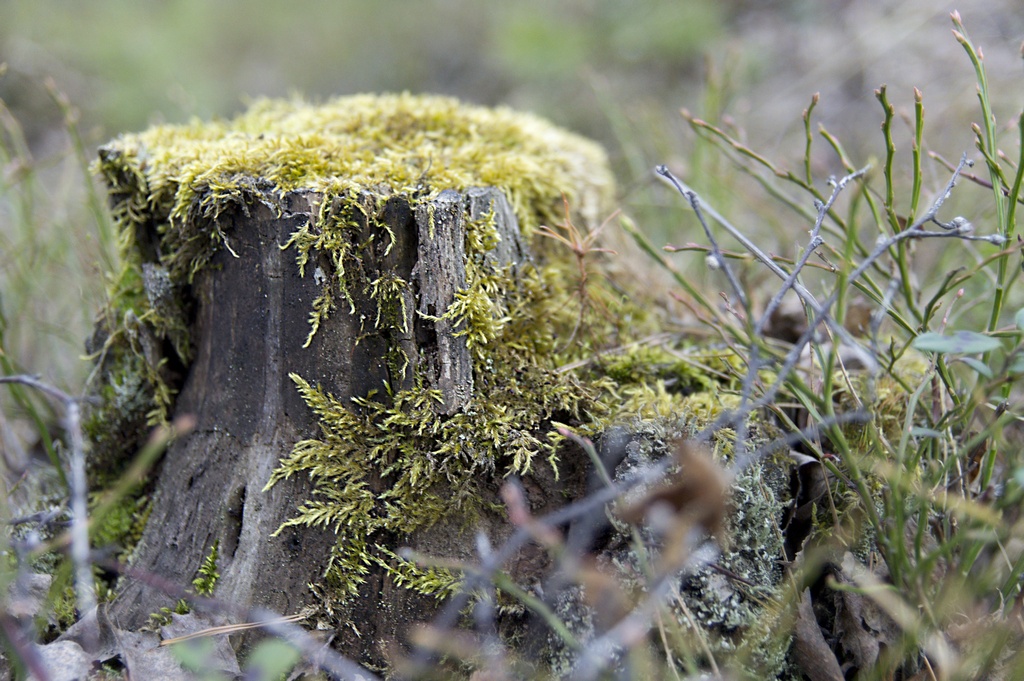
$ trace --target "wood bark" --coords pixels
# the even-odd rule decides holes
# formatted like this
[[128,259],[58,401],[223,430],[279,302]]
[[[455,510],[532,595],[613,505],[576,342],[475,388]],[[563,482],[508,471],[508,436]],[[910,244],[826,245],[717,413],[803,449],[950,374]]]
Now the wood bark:
[[[288,375],[293,372],[345,402],[389,383],[396,389],[410,386],[415,367],[444,397],[440,415],[460,410],[473,394],[472,363],[465,339],[443,314],[466,281],[465,224],[493,211],[502,243],[488,255],[499,263],[520,262],[529,257],[510,206],[500,191],[481,187],[462,192],[448,191],[414,208],[404,196],[388,197],[378,215],[396,237],[390,249],[380,242],[363,262],[371,278],[389,273],[411,283],[405,298],[406,327],[375,330],[364,322],[378,312],[366,291],[350,289],[355,313],[344,303],[323,323],[306,348],[310,310],[323,285],[312,272],[331,273],[330,259],[322,255],[312,257],[301,277],[293,250],[280,248],[296,230],[316,218],[320,195],[308,192],[288,194],[278,203],[264,198],[221,214],[218,225],[232,247],[218,252],[196,279],[191,293],[196,313],[190,330],[196,353],[173,411],[196,416],[196,429],[171,445],[158,470],[152,510],[133,566],[179,584],[189,584],[215,541],[220,543],[220,577],[214,596],[238,606],[264,606],[285,614],[295,614],[313,598],[307,585],[321,580],[335,536],[331,531],[293,527],[271,536],[312,493],[308,480],[296,476],[263,491],[272,472],[300,439],[317,436],[316,422]],[[360,632],[338,631],[341,648],[359,660],[383,660],[409,623],[428,619],[437,603],[392,584],[387,574],[374,567],[348,613]],[[393,549],[409,544],[439,555],[473,557],[473,530],[454,517],[414,537],[377,537]],[[126,628],[139,625],[171,599],[140,581],[128,581],[114,604],[113,618]],[[551,479],[526,483],[535,511],[562,504],[564,485]],[[404,350],[412,365],[404,375],[393,373],[385,359],[395,344]],[[483,528],[497,542],[511,530],[495,517]],[[539,570],[540,556],[521,556],[518,563],[523,571]],[[383,481],[370,481],[383,490]]]

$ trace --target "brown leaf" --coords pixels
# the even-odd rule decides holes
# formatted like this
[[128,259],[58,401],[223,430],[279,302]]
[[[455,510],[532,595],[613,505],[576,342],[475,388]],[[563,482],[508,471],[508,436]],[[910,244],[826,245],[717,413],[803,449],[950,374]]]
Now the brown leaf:
[[635,604],[615,577],[600,570],[592,560],[585,560],[573,577],[582,587],[583,598],[593,611],[604,629],[610,628],[633,610]]
[[[882,650],[895,647],[900,636],[900,629],[892,619],[869,597],[850,591],[835,591],[836,601],[835,630],[844,664],[856,670],[875,669]],[[857,583],[851,575],[856,568],[856,559],[849,551],[844,555],[842,569],[837,576],[837,580],[852,585]]]
[[662,484],[654,488],[642,497],[619,510],[617,514],[622,520],[634,524],[653,520],[653,516],[667,513],[690,525],[700,525],[713,535],[721,537],[725,519],[728,484],[725,473],[705,449],[693,443],[681,441],[676,444],[676,456],[678,471]]
[[833,652],[829,647],[815,618],[809,589],[805,589],[798,604],[797,617],[793,633],[792,657],[795,664],[810,681],[843,681],[844,677],[840,665]]
[[662,574],[684,565],[696,542],[702,541],[706,534],[711,534],[720,544],[727,540],[724,531],[727,506],[728,479],[725,473],[705,449],[692,443],[681,441],[676,444],[677,471],[667,480],[617,512],[619,518],[633,524],[644,523],[664,538],[658,569]]
[[783,525],[787,558],[793,560],[810,534],[813,523],[814,508],[828,491],[828,471],[819,459],[791,450],[790,457],[797,463],[791,472],[790,490],[792,495],[792,501]]

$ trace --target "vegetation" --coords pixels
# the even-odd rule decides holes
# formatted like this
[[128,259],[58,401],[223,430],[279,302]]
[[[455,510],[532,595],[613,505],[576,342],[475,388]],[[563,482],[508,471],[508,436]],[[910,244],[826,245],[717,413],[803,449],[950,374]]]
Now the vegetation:
[[[510,189],[526,227],[547,256],[516,291],[482,258],[493,245],[486,219],[470,228],[470,264],[477,263],[457,314],[471,335],[478,377],[494,367],[504,382],[481,380],[472,409],[443,422],[430,418],[432,394],[423,389],[359,400],[357,412],[296,375],[296,387],[321,420],[322,438],[300,442],[278,475],[312,471],[336,486],[302,508],[296,521],[348,528],[326,583],[342,596],[351,593],[370,554],[391,570],[396,583],[446,600],[434,627],[419,634],[407,674],[483,670],[502,678],[540,672],[491,626],[502,613],[530,611],[548,631],[549,665],[555,673],[590,679],[618,673],[634,678],[684,677],[923,679],[1018,678],[1024,671],[1020,623],[1024,546],[1019,508],[1024,500],[1018,379],[1024,372],[1024,305],[1016,215],[1024,169],[1024,116],[1009,127],[997,120],[981,53],[954,12],[954,35],[977,74],[979,114],[970,151],[955,165],[929,152],[924,95],[917,90],[904,121],[883,86],[876,91],[882,125],[878,158],[868,164],[844,148],[839,135],[815,123],[816,95],[802,114],[803,153],[778,162],[749,145],[735,121],[683,112],[696,138],[692,168],[714,165],[721,185],[699,193],[664,165],[656,172],[678,195],[678,207],[703,232],[699,242],[659,248],[640,218],[619,220],[637,249],[599,247],[613,227],[586,232],[558,213],[557,193],[545,188],[547,214],[525,215],[524,189]],[[183,363],[188,353],[172,301],[155,293],[165,279],[178,286],[203,265],[205,248],[188,246],[199,237],[230,246],[223,235],[168,231],[164,248],[180,256],[159,273],[127,261],[111,285],[112,324],[102,342],[120,367],[107,374],[112,412],[142,384],[155,396],[131,418],[161,422],[171,404],[161,357],[147,352],[144,330],[169,340]],[[369,550],[374,531],[421,527],[451,504],[469,514],[479,473],[503,480],[504,510],[518,530],[508,541],[470,562]],[[244,191],[230,162],[207,180],[208,199],[168,174],[167,189],[142,176],[142,137],[125,137],[99,164],[112,185],[124,188],[116,218],[126,225],[151,218],[155,206],[131,201],[143,180],[168,224]],[[605,483],[551,517],[533,518],[513,477],[575,445],[592,458]],[[502,561],[526,542],[538,543],[558,561],[568,583],[558,597],[544,600],[502,574]],[[577,559],[555,528],[615,501],[609,547],[593,565]],[[46,524],[43,541],[19,530],[10,537],[3,583],[12,583],[70,539]],[[105,518],[92,533],[92,543],[135,532],[136,487],[108,480],[118,493],[93,502]],[[669,284],[653,291],[661,316],[616,274],[629,257],[663,271]],[[607,433],[617,424],[637,435],[619,465],[608,471],[590,438]],[[359,481],[366,466],[391,466],[399,482],[387,500],[366,497]],[[757,227],[734,226],[728,200],[743,186],[758,190]],[[51,418],[8,362],[3,370],[24,392],[11,394],[47,437]],[[790,225],[786,239],[804,239],[793,257],[761,245],[760,223]],[[209,595],[217,578],[216,544],[192,585],[199,596]],[[55,464],[64,451],[76,463],[75,423],[68,419],[69,437],[44,439]],[[67,616],[70,567],[88,567],[89,556],[74,555],[51,600]],[[313,311],[312,328],[352,283],[342,278]],[[287,121],[294,104],[261,104],[252,113]],[[186,127],[201,157],[204,134],[226,135],[221,125]],[[291,243],[300,257],[325,244],[300,231]],[[440,490],[411,506],[402,487]],[[5,628],[4,640],[18,660],[24,641]],[[590,151],[576,171],[602,172]],[[512,375],[522,385],[510,399],[503,390]],[[706,266],[707,276],[680,262],[688,256]],[[477,630],[453,631],[468,612]],[[839,176],[820,178],[820,166],[839,168]],[[71,466],[71,500],[82,493]],[[337,269],[344,274],[345,244],[341,238]],[[323,667],[339,674],[344,661],[328,660]],[[580,196],[564,197],[571,209],[586,203]],[[539,320],[550,321],[554,334],[538,332]],[[423,178],[405,178],[413,194]],[[523,405],[524,392],[543,401]],[[358,187],[330,187],[341,196]]]

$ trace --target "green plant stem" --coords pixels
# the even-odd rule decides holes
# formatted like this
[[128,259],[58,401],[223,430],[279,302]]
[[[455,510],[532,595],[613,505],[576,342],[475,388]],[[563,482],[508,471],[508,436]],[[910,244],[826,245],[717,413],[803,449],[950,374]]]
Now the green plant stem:
[[574,650],[581,650],[582,646],[580,642],[566,626],[554,611],[544,602],[518,586],[509,576],[502,572],[496,572],[492,577],[495,587],[505,592],[538,615],[565,644]]
[[922,146],[924,123],[924,116],[923,97],[920,89],[914,88],[915,104],[915,110],[914,139],[912,151],[913,164],[911,198],[907,218],[908,222],[913,222],[917,214],[920,198],[923,179],[921,163],[922,157]]
[[883,175],[885,183],[885,193],[884,206],[888,222],[893,234],[898,233],[901,229],[895,210],[894,201],[893,165],[895,157],[895,145],[892,135],[892,124],[894,116],[894,108],[887,98],[885,85],[875,90],[875,95],[882,106],[884,114],[882,125],[883,138],[885,143],[886,157],[883,169]]
[[[1005,184],[1001,169],[995,158],[997,147],[996,120],[990,104],[989,91],[986,71],[976,48],[968,36],[958,15],[953,15],[954,35],[964,48],[975,70],[978,88],[977,93],[982,112],[983,127],[974,126],[978,137],[978,146],[984,157],[989,171],[1000,233],[1005,237],[1009,237],[1012,229],[1008,219],[1007,201],[1001,189]],[[994,297],[987,329],[991,332],[997,328],[1005,297],[1005,284],[1007,272],[1007,263],[1002,259],[997,265],[996,281],[993,293]],[[1016,201],[1016,193],[1011,198],[1011,202]]]
[[[886,158],[883,170],[885,185],[885,193],[884,206],[887,220],[892,234],[898,234],[902,228],[894,206],[895,198],[893,176],[893,167],[895,156],[895,145],[892,135],[892,124],[894,117],[894,108],[887,98],[885,85],[875,91],[876,96],[883,108],[884,114],[882,128],[886,151]],[[913,288],[906,243],[902,240],[895,243],[896,253],[895,261],[899,270],[905,305],[913,318],[920,323],[921,317]]]
[[805,139],[804,162],[804,181],[807,186],[813,186],[813,180],[811,168],[811,154],[813,137],[811,127],[811,117],[813,111],[820,99],[820,93],[815,93],[812,97],[811,102],[807,109],[803,113],[803,119]]

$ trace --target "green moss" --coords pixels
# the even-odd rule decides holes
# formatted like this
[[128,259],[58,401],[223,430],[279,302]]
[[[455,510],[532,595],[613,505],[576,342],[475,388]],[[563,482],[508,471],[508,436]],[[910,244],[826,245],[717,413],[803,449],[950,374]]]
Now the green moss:
[[656,381],[664,381],[667,389],[684,394],[689,394],[715,388],[723,382],[730,382],[738,377],[743,369],[741,358],[732,350],[716,350],[698,347],[681,349],[674,347],[640,345],[625,352],[600,358],[598,364],[603,372],[620,384],[649,384]]
[[[368,548],[372,537],[384,532],[409,534],[459,513],[468,525],[484,510],[484,489],[507,474],[527,474],[539,459],[555,467],[563,439],[554,426],[565,422],[582,434],[595,435],[620,422],[635,428],[652,419],[677,419],[683,414],[691,424],[706,423],[737,401],[735,379],[723,370],[730,363],[711,352],[700,360],[723,363],[718,375],[725,385],[702,377],[692,361],[677,361],[654,380],[648,369],[651,350],[639,344],[609,362],[585,362],[612,340],[629,340],[647,330],[633,304],[616,299],[596,283],[592,295],[620,314],[594,315],[574,344],[562,349],[557,341],[570,336],[580,313],[569,306],[573,285],[564,278],[564,261],[525,266],[515,278],[478,253],[469,253],[469,286],[446,313],[455,316],[473,336],[474,395],[465,409],[442,420],[435,416],[441,394],[418,385],[390,396],[359,398],[346,405],[298,376],[291,376],[321,425],[321,437],[300,442],[275,473],[268,486],[293,475],[309,475],[316,484],[315,497],[299,506],[298,514],[284,525],[328,526],[340,534],[339,545],[330,570],[338,594],[355,594],[370,563],[381,564],[379,556]],[[388,482],[384,492],[372,490],[369,481],[378,475]],[[666,385],[708,387],[688,395]],[[421,586],[434,582],[408,578],[403,581]],[[629,329],[615,320],[630,319]]]
[[53,619],[58,630],[65,631],[78,620],[77,607],[77,600],[73,585],[68,585],[56,593],[52,599]]
[[461,577],[452,570],[437,567],[423,568],[410,561],[399,556],[385,547],[377,545],[373,557],[373,561],[382,567],[391,577],[397,586],[410,589],[424,595],[430,595],[440,600],[453,595],[458,591],[461,583]]
[[[94,524],[90,529],[90,541],[92,545],[99,547],[119,546],[119,557],[124,557],[139,541],[151,508],[150,499],[137,491],[122,498],[104,513],[99,524]],[[90,502],[90,510],[98,504],[100,497],[94,495]]]
[[220,574],[217,569],[217,562],[219,555],[219,541],[215,540],[212,545],[210,552],[204,559],[192,583],[194,592],[200,596],[208,597],[212,596],[217,582],[219,580]]
[[317,225],[330,241],[336,228],[326,220],[333,197],[351,197],[369,189],[387,187],[387,192],[418,198],[446,189],[462,190],[476,186],[497,186],[506,193],[525,232],[556,219],[561,195],[592,221],[610,198],[612,183],[603,152],[597,145],[559,129],[534,116],[503,109],[476,108],[446,97],[401,95],[343,97],[314,107],[300,100],[260,100],[235,120],[154,127],[142,133],[122,136],[102,150],[98,169],[113,192],[115,215],[124,226],[154,223],[161,239],[161,250],[174,282],[195,274],[218,247],[230,245],[226,237],[211,221],[229,205],[261,192],[278,193],[306,189],[322,194],[324,208]]
[[[465,410],[443,420],[436,417],[435,404],[440,402],[440,393],[419,387],[397,393],[390,401],[361,398],[349,407],[295,375],[291,376],[320,421],[321,437],[300,442],[267,484],[297,474],[308,474],[317,484],[315,496],[299,507],[297,516],[285,524],[330,527],[339,533],[341,549],[331,566],[341,590],[350,594],[365,572],[365,548],[354,556],[349,549],[366,545],[369,537],[383,531],[411,534],[457,512],[469,521],[483,510],[481,488],[507,473],[528,471],[538,456],[550,461],[556,456],[558,439],[551,436],[551,419],[556,415],[565,420],[594,422],[595,415],[609,418],[609,408],[599,400],[599,385],[526,364],[504,378],[483,376],[475,384],[475,395]],[[389,481],[386,491],[375,493],[368,482],[376,474]]]
[[191,609],[188,603],[185,599],[179,599],[173,607],[162,607],[156,612],[150,614],[147,623],[139,630],[144,632],[146,631],[157,632],[163,627],[169,625],[173,620],[173,615],[177,614],[182,615],[189,614]]
[[[192,582],[192,593],[201,597],[211,597],[213,593],[220,576],[217,566],[217,561],[219,557],[219,541],[215,540],[211,547],[210,553],[204,558]],[[162,607],[156,612],[150,614],[147,623],[141,630],[145,631],[156,631],[172,622],[174,614],[183,615],[191,613],[191,606],[186,598],[181,598],[171,607]]]

